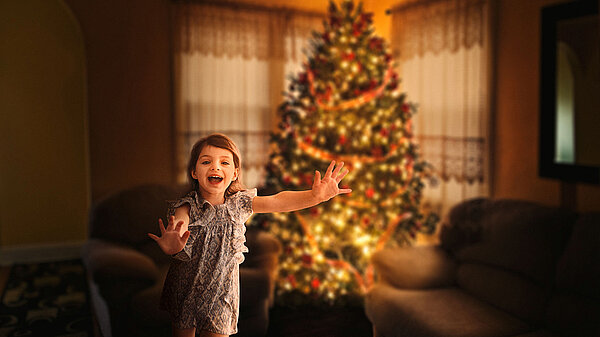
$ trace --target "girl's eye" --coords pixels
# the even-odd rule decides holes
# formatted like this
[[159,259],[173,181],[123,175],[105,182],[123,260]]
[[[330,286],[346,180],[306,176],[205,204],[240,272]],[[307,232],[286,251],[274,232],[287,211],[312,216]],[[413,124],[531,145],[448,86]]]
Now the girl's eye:
[[206,165],[210,163],[211,162],[206,160],[202,162],[201,163],[201,164]]
[[226,161],[222,162],[223,165],[229,165],[230,163]]

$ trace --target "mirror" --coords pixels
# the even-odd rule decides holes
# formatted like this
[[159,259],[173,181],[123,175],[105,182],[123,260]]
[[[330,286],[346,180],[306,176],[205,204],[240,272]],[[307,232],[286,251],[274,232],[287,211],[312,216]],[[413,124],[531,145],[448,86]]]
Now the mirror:
[[600,22],[598,14],[598,1],[577,1],[568,3],[542,8],[540,108],[540,176],[574,182],[600,183]]

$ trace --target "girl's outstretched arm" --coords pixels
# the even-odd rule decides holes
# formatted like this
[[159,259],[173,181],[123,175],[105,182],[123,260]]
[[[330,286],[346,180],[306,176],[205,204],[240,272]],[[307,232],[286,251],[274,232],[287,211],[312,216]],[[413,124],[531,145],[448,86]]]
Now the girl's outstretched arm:
[[320,172],[316,170],[312,189],[304,191],[283,191],[274,195],[268,196],[257,196],[253,199],[252,206],[254,214],[255,213],[285,212],[298,210],[314,206],[322,202],[329,200],[339,194],[351,193],[352,189],[340,189],[338,186],[340,182],[346,175],[349,171],[347,169],[341,170],[345,163],[341,162],[335,168],[335,161],[332,161],[329,166],[325,174],[322,178]]

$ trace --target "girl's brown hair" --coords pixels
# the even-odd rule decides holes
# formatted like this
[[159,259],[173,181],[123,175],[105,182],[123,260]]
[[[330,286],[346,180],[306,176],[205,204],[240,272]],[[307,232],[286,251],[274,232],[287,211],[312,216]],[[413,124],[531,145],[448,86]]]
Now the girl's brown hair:
[[241,157],[238,149],[234,142],[230,138],[223,134],[218,133],[214,133],[198,140],[192,148],[189,163],[188,161],[187,172],[188,180],[190,187],[193,191],[199,191],[199,184],[197,180],[193,178],[191,172],[195,170],[196,164],[203,148],[208,145],[228,150],[233,154],[234,167],[238,169],[238,175],[236,180],[229,185],[225,192],[225,197],[228,197],[239,191],[244,189],[241,179]]

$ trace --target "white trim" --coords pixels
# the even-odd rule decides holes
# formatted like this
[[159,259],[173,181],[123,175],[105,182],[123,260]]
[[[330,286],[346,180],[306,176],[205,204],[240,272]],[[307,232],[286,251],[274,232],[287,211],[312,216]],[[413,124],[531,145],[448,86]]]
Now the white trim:
[[81,257],[81,250],[84,242],[66,242],[62,243],[14,246],[4,247],[0,247],[0,265],[8,265],[26,263],[31,263],[57,261],[61,260],[76,259]]

